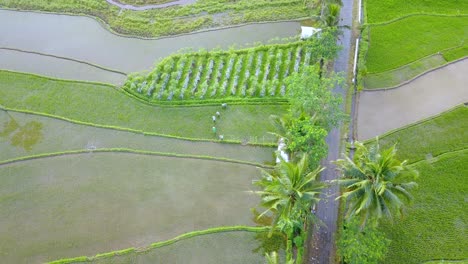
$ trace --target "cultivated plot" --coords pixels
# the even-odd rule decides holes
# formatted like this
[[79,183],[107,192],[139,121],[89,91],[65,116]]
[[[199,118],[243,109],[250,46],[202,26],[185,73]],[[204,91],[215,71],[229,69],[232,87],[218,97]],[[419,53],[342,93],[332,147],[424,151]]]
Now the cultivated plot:
[[203,160],[185,159],[114,153],[90,153],[85,154],[41,159],[0,166],[2,181],[0,189],[0,212],[2,216],[0,220],[0,230],[2,237],[0,244],[2,259],[8,263],[37,263],[62,258],[85,255],[91,256],[99,253],[132,247],[147,246],[151,243],[169,239],[187,232],[221,226],[254,225],[250,209],[258,205],[258,197],[248,192],[253,188],[252,181],[260,172],[253,166]]

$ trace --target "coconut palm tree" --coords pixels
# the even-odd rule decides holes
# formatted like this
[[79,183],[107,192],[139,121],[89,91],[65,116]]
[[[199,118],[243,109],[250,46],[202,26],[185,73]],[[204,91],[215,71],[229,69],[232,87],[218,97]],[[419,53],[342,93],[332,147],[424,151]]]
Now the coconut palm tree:
[[410,202],[413,198],[409,190],[418,185],[413,180],[417,178],[418,172],[407,165],[407,161],[399,161],[396,157],[396,145],[381,151],[377,138],[377,142],[369,148],[360,142],[356,142],[356,152],[352,161],[349,157],[335,161],[342,173],[342,178],[336,181],[345,188],[343,193],[339,198],[346,198],[348,210],[347,208],[346,218],[357,216],[360,220],[362,227],[370,221],[373,225],[378,225],[378,220],[384,217],[391,220],[393,219],[393,214],[401,215],[405,202]]
[[318,168],[309,172],[308,161],[308,156],[304,155],[297,163],[281,161],[274,170],[270,172],[263,170],[261,179],[253,183],[260,187],[261,191],[255,192],[261,196],[261,205],[267,208],[259,217],[264,215],[269,212],[273,213],[274,219],[272,227],[278,229],[286,235],[287,245],[286,253],[288,262],[291,259],[294,249],[302,246],[306,229],[310,220],[314,220],[314,215],[310,213],[312,205],[318,202],[318,197],[325,184],[318,181],[317,177],[323,168]]
[[338,25],[340,13],[340,9],[341,9],[340,5],[336,3],[328,3],[327,8],[326,6],[325,11],[322,16],[322,24],[326,27],[337,27]]

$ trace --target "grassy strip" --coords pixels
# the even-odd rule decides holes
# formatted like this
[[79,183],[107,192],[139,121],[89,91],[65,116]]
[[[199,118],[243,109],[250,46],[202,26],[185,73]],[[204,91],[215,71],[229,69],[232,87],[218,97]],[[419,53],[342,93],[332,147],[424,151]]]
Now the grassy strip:
[[464,44],[466,45],[460,47],[443,52],[442,53],[442,54],[446,61],[454,61],[465,57],[468,56],[468,45]]
[[460,17],[420,16],[412,16],[387,25],[370,26],[370,45],[366,61],[368,73],[376,73],[394,69],[414,61],[418,59],[461,44],[466,39],[465,30],[468,26],[468,20],[466,16]]
[[466,195],[466,187],[468,183],[468,149],[458,151],[442,154],[430,162],[422,161],[413,166],[420,171],[420,177],[418,181],[419,187],[414,190],[415,204],[408,208],[406,217],[396,220],[394,224],[385,222],[379,226],[392,241],[386,258],[383,263],[397,263],[418,264],[433,259],[467,259],[468,240],[465,234],[466,212],[463,199]]
[[[239,144],[244,142],[236,140],[222,140],[190,138],[159,134],[150,132],[121,127],[101,125],[74,120],[66,118],[59,116],[25,110],[20,110],[11,108],[7,108],[0,105],[0,110],[28,114],[37,115],[60,120],[80,125],[84,125],[99,128],[110,129],[120,131],[122,131],[151,136],[163,137],[176,139],[189,141],[196,142],[194,141],[209,142],[213,142],[229,144]],[[261,143],[249,142],[246,144],[253,146],[260,146],[275,147],[278,145],[275,143]]]
[[93,257],[88,257],[84,256],[75,258],[63,259],[57,260],[48,263],[51,264],[64,264],[80,262],[90,262],[94,260],[103,258],[107,258],[124,255],[136,252],[139,253],[143,253],[153,249],[159,248],[173,244],[180,241],[198,236],[211,234],[223,232],[230,232],[243,231],[259,233],[269,230],[269,227],[260,227],[238,226],[231,226],[229,227],[219,227],[203,230],[186,233],[169,240],[165,241],[157,242],[152,244],[148,247],[141,249],[130,248],[122,250],[99,254]]
[[[440,114],[410,125],[387,133],[378,138],[382,147],[387,147],[397,143],[398,153],[399,158],[403,159],[407,159],[411,162],[415,162],[423,160],[431,156],[437,156],[443,153],[456,150],[465,149],[468,147],[468,108],[462,105]],[[366,141],[367,145],[375,140],[374,139]]]
[[[118,8],[109,4],[104,0],[84,0],[80,1],[54,0],[20,0],[16,1],[0,0],[0,7],[9,8],[16,8],[24,10],[37,10],[62,13],[81,14],[97,17],[106,23],[112,30],[122,34],[149,37],[154,37],[186,33],[209,28],[263,21],[272,21],[294,19],[308,17],[313,14],[318,14],[319,7],[313,4],[312,10],[307,7],[302,0],[259,0],[255,1],[243,0],[233,2],[226,0],[199,0],[195,4],[143,11],[132,11],[128,10],[122,11]],[[220,14],[224,19],[215,19],[216,14]]]
[[151,151],[137,150],[125,148],[97,148],[99,149],[88,150],[90,149],[80,150],[73,150],[60,152],[39,154],[35,155],[26,156],[0,161],[0,166],[24,161],[47,158],[70,155],[75,155],[89,153],[123,153],[143,155],[158,156],[191,159],[199,159],[233,163],[238,164],[249,165],[262,168],[272,168],[272,166],[251,162],[231,159],[199,155],[192,155],[172,153],[156,152]]
[[372,74],[368,74],[364,79],[364,87],[367,89],[379,89],[395,87],[400,85],[419,76],[424,73],[430,70],[438,68],[446,64],[447,62],[444,57],[438,54],[434,54],[429,56],[410,63],[399,68],[379,73]]
[[175,0],[119,0],[117,1],[124,4],[128,4],[136,6],[141,6],[155,4],[162,4],[177,1]]
[[[177,54],[166,58],[157,64],[153,70],[146,75],[130,75],[122,88],[136,97],[152,102],[165,101],[190,100],[207,102],[223,100],[231,101],[241,98],[270,98],[281,97],[285,94],[275,92],[278,86],[284,85],[284,79],[290,75],[301,70],[304,64],[300,64],[302,50],[315,55],[308,61],[316,62],[321,58],[326,60],[334,58],[337,52],[337,48],[334,44],[335,38],[334,32],[323,32],[320,38],[313,38],[307,41],[303,41],[286,44],[264,45],[252,48],[232,51],[201,52],[184,54]],[[160,78],[164,80],[163,86],[169,83],[170,88],[156,97],[150,92]],[[184,65],[188,61],[198,61],[192,67],[192,74],[188,76],[184,72],[184,67],[175,68],[171,65]],[[222,74],[216,78],[207,78],[213,71],[215,66],[213,56],[225,63],[217,63],[217,71]],[[279,57],[291,50],[291,57],[286,59],[287,65],[281,67],[280,65],[285,62]],[[239,80],[249,80],[249,93],[244,92],[244,86],[240,85]],[[270,73],[285,67],[286,71],[283,75]],[[254,63],[254,74],[247,73],[246,68]],[[218,91],[210,93],[208,87],[218,86]],[[183,82],[179,82],[181,76],[186,76]],[[184,96],[172,96],[177,93]]]
[[211,130],[212,124],[211,116],[217,111],[221,111],[222,117],[216,125],[220,134],[224,134],[225,141],[241,141],[255,143],[270,143],[274,142],[274,137],[268,135],[266,131],[272,131],[273,126],[268,119],[269,115],[274,114],[285,109],[288,106],[268,105],[231,105],[223,111],[220,106],[160,107],[147,105],[135,100],[129,100],[128,96],[108,85],[92,83],[66,81],[40,77],[34,75],[0,71],[0,105],[10,109],[21,109],[26,112],[43,113],[52,117],[58,117],[70,121],[78,121],[85,125],[95,124],[103,127],[128,128],[134,132],[144,131],[156,135],[169,135],[174,138],[216,140]]
[[463,0],[440,1],[434,0],[427,0],[423,1],[417,0],[366,0],[365,3],[367,18],[370,23],[379,23],[391,20],[410,14],[420,13],[435,14],[456,15],[466,13],[468,9],[468,2]]
[[466,260],[446,260],[442,259],[440,260],[436,260],[432,261],[424,262],[424,264],[466,264],[468,263],[468,259]]

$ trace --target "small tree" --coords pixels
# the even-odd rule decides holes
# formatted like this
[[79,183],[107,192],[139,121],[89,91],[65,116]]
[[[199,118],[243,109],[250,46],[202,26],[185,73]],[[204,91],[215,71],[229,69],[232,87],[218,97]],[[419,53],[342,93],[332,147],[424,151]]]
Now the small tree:
[[272,226],[272,230],[277,229],[284,233],[286,237],[287,244],[286,248],[287,260],[290,261],[298,248],[302,248],[308,222],[313,219],[313,214],[310,213],[310,207],[319,200],[319,195],[325,184],[317,180],[317,177],[323,169],[319,168],[309,173],[308,158],[306,154],[296,163],[292,163],[282,160],[273,171],[270,172],[263,170],[261,179],[253,183],[260,187],[261,191],[255,192],[261,196],[261,205],[267,208],[259,217],[269,212],[273,213],[274,219]]
[[338,85],[342,85],[344,80],[340,75],[334,74],[329,74],[331,76],[319,78],[319,67],[307,67],[302,71],[292,75],[286,79],[287,87],[287,96],[291,104],[292,112],[305,112],[311,116],[315,116],[320,125],[329,130],[338,125],[346,116],[341,108],[342,98],[341,96],[332,92],[333,88]]

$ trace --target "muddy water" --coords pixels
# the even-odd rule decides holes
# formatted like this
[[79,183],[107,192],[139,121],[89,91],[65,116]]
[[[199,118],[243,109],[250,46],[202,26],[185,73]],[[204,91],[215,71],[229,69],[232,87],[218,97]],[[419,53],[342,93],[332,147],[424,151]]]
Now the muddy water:
[[143,247],[155,242],[169,239],[187,232],[221,226],[254,225],[250,209],[258,204],[258,198],[252,192],[252,181],[260,173],[255,167],[214,161],[159,157],[141,155],[106,153],[93,153],[36,160],[1,166],[2,183],[0,187],[0,229],[2,236],[0,247],[4,253],[2,259],[3,263],[42,263],[62,258],[86,255],[90,256],[99,253],[131,247]]
[[[153,136],[146,136],[134,133],[109,129],[97,128],[83,125],[79,125],[52,118],[20,113],[0,111],[0,160],[16,158],[23,156],[64,151],[103,148],[127,148],[137,150],[207,156],[240,160],[259,163],[272,162],[274,148],[245,146],[234,144],[224,144],[208,142],[196,142]],[[31,131],[31,124],[40,124],[40,131]],[[40,132],[40,136],[36,135]]]
[[407,84],[395,89],[384,91],[369,91],[361,92],[359,101],[358,112],[358,139],[363,140],[368,139],[392,130],[415,122],[422,119],[432,116],[449,109],[458,104],[468,102],[468,58],[427,74]]
[[122,84],[126,80],[126,75],[116,73],[98,68],[87,64],[54,57],[28,53],[11,50],[0,49],[0,69],[5,69],[15,71],[31,73],[55,78],[106,83],[118,85]]
[[300,29],[298,22],[269,23],[268,24],[250,25],[227,29],[154,40],[145,40],[123,37],[112,34],[95,20],[87,17],[51,14],[45,14],[0,10],[0,47],[15,48],[28,51],[32,51],[80,60],[125,72],[131,72],[149,69],[157,59],[164,57],[183,48],[190,47],[196,49],[202,48],[211,49],[216,47],[227,48],[235,43],[242,45],[259,41],[266,41],[276,37],[289,37],[298,34]]

